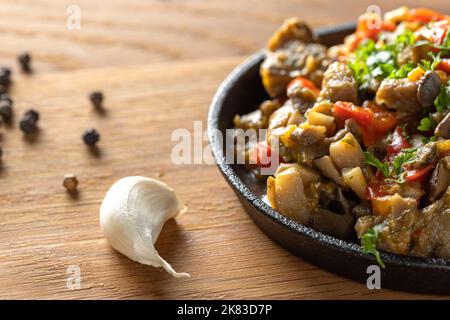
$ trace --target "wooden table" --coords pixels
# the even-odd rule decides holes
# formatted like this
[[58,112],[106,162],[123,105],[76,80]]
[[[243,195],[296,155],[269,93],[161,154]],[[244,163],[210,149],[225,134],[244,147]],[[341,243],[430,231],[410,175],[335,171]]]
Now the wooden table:
[[[263,46],[268,36],[286,18],[293,15],[306,17],[315,26],[348,21],[364,10],[371,1],[296,1],[289,0],[277,1],[161,1],[113,0],[109,2],[76,0],[82,11],[81,30],[66,30],[66,4],[56,0],[34,1],[17,0],[13,2],[4,0],[0,4],[0,65],[15,65],[15,55],[23,49],[32,52],[36,72],[28,77],[15,72],[11,95],[15,98],[16,126],[0,128],[0,140],[4,153],[0,176],[0,298],[105,298],[124,299],[209,298],[435,298],[386,290],[370,291],[365,286],[323,271],[282,249],[266,237],[250,220],[214,165],[174,165],[171,161],[171,132],[179,127],[193,130],[193,121],[202,120],[206,130],[206,115],[211,98],[223,78],[250,53]],[[128,175],[141,175],[159,178],[172,186],[190,210],[176,221],[168,222],[157,243],[158,251],[179,271],[190,272],[190,279],[174,279],[162,271],[136,263],[119,254],[108,246],[99,229],[98,209],[105,192],[113,182]],[[25,140],[17,126],[17,119],[30,107],[41,111],[40,132],[34,141]],[[93,126],[101,132],[100,153],[96,156],[87,151],[80,138],[84,129]],[[92,110],[85,96],[95,88],[105,92],[107,113],[101,116]],[[65,173],[75,173],[80,181],[80,196],[74,200],[60,186]],[[69,265],[79,266],[81,273],[81,288],[72,290],[67,287]],[[450,8],[447,1],[433,1],[433,7],[448,12]],[[385,8],[396,7],[401,1],[378,1]],[[427,1],[416,1],[423,6]]]

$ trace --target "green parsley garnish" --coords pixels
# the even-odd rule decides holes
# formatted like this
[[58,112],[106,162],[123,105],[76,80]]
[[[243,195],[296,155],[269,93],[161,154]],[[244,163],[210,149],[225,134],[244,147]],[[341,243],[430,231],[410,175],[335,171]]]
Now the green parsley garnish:
[[428,116],[422,119],[421,120],[420,124],[417,128],[418,130],[423,131],[428,131],[432,130],[435,126],[435,124],[433,118],[430,116]]
[[378,264],[383,268],[385,268],[385,265],[381,258],[380,253],[377,249],[376,246],[377,241],[380,234],[384,226],[382,223],[371,228],[362,236],[361,240],[361,244],[363,252],[366,253],[374,255],[376,259]]
[[366,151],[367,152],[364,152],[365,159],[364,163],[375,167],[380,170],[384,177],[389,177],[390,173],[389,165],[387,163],[383,163],[378,159],[370,152]]
[[430,55],[431,60],[432,61],[423,59],[419,62],[419,66],[426,71],[434,71],[441,61],[441,52],[440,52],[437,54],[435,54],[430,51],[428,53],[429,57]]
[[406,64],[401,65],[399,69],[395,70],[390,74],[388,78],[393,79],[399,79],[406,78],[411,71],[415,69],[416,65],[412,63],[406,63]]
[[416,160],[416,154],[417,148],[408,148],[410,149],[405,149],[398,155],[392,159],[391,163],[386,162],[382,162],[378,159],[370,152],[364,152],[365,160],[364,162],[367,164],[377,168],[384,176],[386,181],[395,182],[400,184],[405,182],[405,177],[406,173],[404,170],[404,165],[412,163]]
[[387,78],[406,78],[409,72],[418,65],[410,63],[399,65],[397,62],[397,57],[406,47],[414,45],[414,33],[408,30],[395,38],[392,44],[386,44],[382,41],[376,44],[374,41],[369,39],[360,44],[354,53],[353,57],[349,60],[348,64],[353,73],[356,80],[359,86],[359,90],[363,92],[373,87],[377,82]]
[[448,86],[442,86],[439,94],[434,103],[436,107],[436,111],[439,112],[443,112],[447,109],[450,109],[450,83],[446,85]]
[[422,143],[425,144],[430,143],[428,142],[433,142],[437,140],[437,137],[436,136],[432,136],[429,138],[425,138],[427,137],[422,138]]

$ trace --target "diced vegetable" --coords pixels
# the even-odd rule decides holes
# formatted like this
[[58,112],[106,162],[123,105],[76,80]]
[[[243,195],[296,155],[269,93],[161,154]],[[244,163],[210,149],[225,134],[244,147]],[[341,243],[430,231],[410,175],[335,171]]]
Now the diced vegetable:
[[342,176],[344,180],[344,181],[355,193],[360,199],[367,199],[367,185],[366,180],[360,167],[356,167],[352,169],[344,169],[342,172]]
[[366,38],[371,38],[369,39],[377,40],[379,34],[383,31],[394,31],[396,27],[396,24],[389,21],[383,21],[380,16],[373,14],[364,14],[359,17],[357,25],[356,33],[361,34]]
[[341,170],[345,168],[352,168],[359,167],[363,164],[364,156],[361,147],[355,137],[351,133],[347,133],[344,138],[338,141],[331,144],[329,148],[330,156],[337,168]]
[[416,9],[410,9],[407,16],[407,21],[413,21],[420,22],[426,24],[433,21],[437,21],[441,20],[445,18],[445,16],[433,10],[424,8],[420,8]]
[[411,148],[410,144],[407,140],[401,127],[397,127],[391,136],[391,141],[387,148],[387,160],[390,160],[403,150],[406,149]]
[[339,185],[343,187],[345,187],[346,186],[339,172],[335,166],[333,162],[329,156],[324,156],[322,157],[314,160],[314,164],[322,173],[325,177],[327,177],[332,180]]
[[433,165],[429,165],[421,169],[410,171],[407,174],[405,179],[408,181],[413,182],[424,182],[428,175],[430,174],[434,167]]
[[312,111],[309,111],[307,115],[307,119],[309,124],[314,125],[323,126],[327,128],[327,135],[330,136],[334,134],[336,127],[335,121],[334,117],[320,113]]
[[315,169],[308,167],[307,166],[295,163],[282,163],[279,167],[275,173],[275,177],[276,177],[281,173],[286,170],[292,168],[294,168],[299,171],[303,182],[304,186],[308,186],[313,182],[319,180],[320,176],[320,172],[319,174]]
[[267,200],[269,204],[272,208],[277,209],[276,205],[275,190],[275,179],[273,176],[269,176],[266,183],[267,187]]
[[303,77],[298,77],[294,79],[288,84],[287,88],[288,92],[292,87],[297,86],[301,86],[310,90],[317,96],[319,95],[320,91],[315,85],[313,82]]
[[323,101],[318,102],[309,110],[311,111],[320,113],[331,116],[332,106],[333,108],[333,103],[327,100],[323,100]]
[[379,138],[383,136],[396,125],[397,121],[395,114],[392,112],[387,111],[372,104],[370,108],[359,107],[347,102],[337,102],[333,107],[333,113],[341,125],[347,119],[354,119],[361,128],[363,135],[363,141],[366,146],[373,145]]
[[371,200],[374,214],[378,216],[387,217],[389,216],[394,218],[398,216],[403,212],[408,209],[417,209],[417,200],[410,198],[404,198],[397,193],[393,195],[389,195],[382,197],[378,197]]
[[300,223],[307,224],[310,219],[310,204],[305,194],[303,181],[302,180],[300,171],[295,168],[290,168],[278,174],[275,179],[275,201],[277,210],[278,210],[289,218],[299,221]]
[[[261,142],[257,144],[256,144],[255,148],[249,151],[249,156],[250,158],[249,163],[251,164],[255,164],[259,167],[265,168],[270,167],[273,159],[275,159],[271,157],[277,157],[277,155],[272,153],[272,149],[268,146],[266,142]],[[278,161],[282,163],[282,157],[281,159],[278,155]]]

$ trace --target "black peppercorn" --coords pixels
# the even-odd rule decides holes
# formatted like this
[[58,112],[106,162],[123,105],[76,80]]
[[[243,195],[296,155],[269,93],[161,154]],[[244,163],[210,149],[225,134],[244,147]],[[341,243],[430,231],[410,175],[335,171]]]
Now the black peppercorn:
[[13,104],[13,101],[8,93],[4,92],[2,93],[0,93],[0,101],[7,100],[11,103],[9,104]]
[[21,120],[19,124],[21,130],[26,134],[32,133],[32,132],[36,131],[37,127],[36,125],[38,120],[39,120],[39,113],[36,111],[31,109],[26,112]]
[[100,138],[100,134],[94,129],[87,129],[84,133],[82,137],[83,140],[85,144],[91,146],[95,146],[97,142],[98,142]]
[[34,122],[36,123],[39,119],[39,113],[36,111],[32,109],[29,110],[24,113],[24,118],[26,118],[30,119]]
[[6,91],[6,88],[10,85],[11,81],[11,71],[9,68],[3,67],[1,68],[0,69],[0,86],[2,86]]
[[32,71],[31,68],[30,63],[31,65],[31,55],[27,52],[23,52],[17,58],[20,65],[22,71],[26,73],[30,73]]
[[77,192],[78,180],[76,176],[72,174],[67,174],[66,176],[65,174],[63,181],[63,185],[69,193],[74,194],[78,193]]
[[102,107],[102,105],[104,97],[102,92],[100,91],[93,91],[89,96],[89,98],[94,107],[97,108],[97,109]]
[[0,116],[5,122],[9,122],[11,120],[13,111],[12,108],[12,102],[9,100],[0,100]]

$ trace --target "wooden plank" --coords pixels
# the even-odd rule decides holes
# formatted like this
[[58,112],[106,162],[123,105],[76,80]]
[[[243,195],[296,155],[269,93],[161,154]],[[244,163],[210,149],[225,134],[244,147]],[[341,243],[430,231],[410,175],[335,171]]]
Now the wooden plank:
[[[41,71],[70,70],[116,66],[146,64],[155,62],[243,55],[249,54],[263,47],[271,33],[289,16],[300,16],[314,26],[332,24],[355,20],[356,16],[366,11],[369,5],[374,5],[373,1],[367,0],[356,1],[348,0],[335,1],[331,0],[307,1],[282,0],[274,1],[249,0],[243,1],[238,0],[224,1],[218,0],[198,1],[172,0],[168,1],[154,0],[103,1],[81,0],[75,1],[81,10],[81,30],[68,31],[66,27],[67,17],[66,8],[73,1],[45,0],[38,1],[18,0],[16,1],[0,1],[0,11],[2,15],[0,22],[0,64],[15,65],[14,58],[22,49],[31,51],[36,61],[35,67]],[[422,1],[379,0],[375,3],[380,6],[383,12],[401,5],[424,6],[449,12],[448,1]]]
[[[215,166],[201,165],[173,165],[170,156],[174,143],[169,139],[173,130],[179,128],[193,129],[193,120],[205,120],[210,99],[223,78],[243,57],[131,67],[123,67],[17,76],[12,92],[16,102],[16,115],[20,116],[29,106],[41,111],[40,132],[35,142],[25,141],[17,127],[1,128],[1,141],[4,151],[3,164],[0,173],[0,288],[0,298],[150,298],[393,298],[435,298],[386,290],[370,291],[363,285],[339,277],[315,267],[275,245],[250,220]],[[174,279],[159,270],[130,261],[109,247],[99,230],[98,209],[105,192],[114,181],[129,174],[159,177],[173,187],[190,210],[177,220],[168,223],[157,243],[160,252],[177,270],[191,273],[191,279]],[[94,126],[102,133],[99,157],[95,157],[87,151],[80,138],[84,128]],[[93,89],[101,89],[105,91],[107,114],[102,116],[92,110],[85,96]],[[61,186],[63,174],[76,173],[80,181],[80,197],[72,200]],[[69,290],[66,286],[68,265],[78,265],[81,269],[81,290]]]

